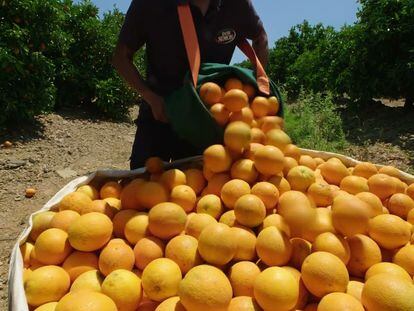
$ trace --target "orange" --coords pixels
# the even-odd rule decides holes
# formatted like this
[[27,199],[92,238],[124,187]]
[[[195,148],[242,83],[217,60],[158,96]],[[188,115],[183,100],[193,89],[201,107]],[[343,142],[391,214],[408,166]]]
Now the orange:
[[110,198],[115,198],[119,199],[122,190],[122,186],[119,183],[115,181],[108,181],[101,187],[100,191],[100,195],[101,199]]
[[347,290],[346,293],[352,296],[358,300],[359,301],[361,301],[361,297],[363,288],[364,287],[364,283],[359,281],[354,280],[350,280],[348,284]]
[[325,160],[319,157],[315,157],[314,160],[315,161],[317,166],[321,165],[321,164],[325,163]]
[[406,190],[406,194],[412,198],[414,201],[414,183],[411,184],[411,186],[410,184]]
[[216,103],[210,108],[210,112],[215,120],[219,125],[224,126],[229,122],[230,117],[230,113],[224,105],[220,103]]
[[396,185],[396,193],[400,193],[405,194],[406,190],[407,187],[408,189],[408,185],[402,181],[398,178],[394,177],[391,178],[395,181]]
[[249,84],[243,84],[243,88],[242,90],[248,95],[249,99],[253,99],[255,97],[256,93],[256,89],[253,85]]
[[356,195],[356,197],[363,201],[367,203],[369,207],[369,211],[370,217],[374,217],[378,215],[382,214],[383,208],[381,200],[375,195],[369,192],[361,192]]
[[229,151],[222,145],[212,145],[205,150],[203,154],[204,166],[209,170],[214,173],[219,173],[228,171],[231,167],[232,161]]
[[330,186],[319,182],[315,182],[308,187],[307,193],[310,198],[314,202],[316,206],[321,207],[326,207],[332,205],[333,201],[333,194]]
[[201,193],[201,191],[205,188],[206,184],[206,181],[201,170],[197,169],[188,169],[184,171],[185,175],[186,175],[187,185],[192,188],[197,195]]
[[129,243],[133,244],[134,245],[142,238],[149,235],[149,231],[148,229],[149,223],[149,219],[148,214],[143,212],[140,212],[134,215],[126,221],[124,229],[124,234]]
[[102,250],[99,256],[99,269],[103,275],[107,276],[114,271],[119,269],[123,269],[131,271],[134,265],[135,259],[134,252],[130,246],[126,244],[124,240],[118,239],[114,239],[109,242]]
[[313,171],[309,168],[305,166],[296,166],[290,170],[286,178],[287,178],[292,190],[303,191],[301,192],[306,192],[310,185],[314,183],[315,181],[315,175]]
[[97,250],[104,246],[108,242],[111,237],[113,229],[113,225],[110,219],[106,215],[98,213],[93,212],[81,216],[73,222],[69,228],[68,233],[68,239],[73,248],[80,251],[84,251],[88,252]]
[[196,194],[192,188],[186,185],[180,185],[173,188],[170,197],[170,201],[177,204],[183,208],[186,212],[190,212],[194,209],[196,202],[197,199]]
[[348,176],[344,178],[343,178],[340,184],[340,189],[355,195],[362,192],[369,192],[368,181],[364,177],[354,176]]
[[24,283],[24,288],[27,301],[30,306],[35,307],[45,304],[45,303],[58,301],[68,292],[70,284],[70,280],[69,276],[63,268],[56,266],[44,266],[33,271]]
[[284,156],[282,152],[277,147],[271,146],[265,146],[258,149],[255,153],[254,158],[254,162],[255,166],[259,173],[270,176],[271,175],[277,175],[283,171],[284,163]]
[[234,210],[230,210],[224,213],[223,213],[219,220],[220,223],[223,223],[231,227],[232,227],[238,224],[237,223],[235,216]]
[[414,225],[414,209],[413,209],[408,213],[407,217],[407,221],[411,224]]
[[284,176],[287,176],[289,172],[292,168],[297,167],[299,165],[297,161],[293,158],[289,157],[285,157],[284,160],[284,167],[283,172]]
[[283,130],[279,129],[272,129],[267,132],[266,135],[265,145],[271,145],[276,147],[283,151],[286,147],[292,143],[290,138]]
[[388,249],[395,249],[403,246],[409,242],[411,237],[411,231],[412,225],[400,218],[394,215],[379,215],[370,220],[369,227],[369,233],[370,237],[376,241],[379,246]]
[[242,180],[238,179],[234,179],[229,181],[222,187],[221,194],[221,198],[226,207],[232,209],[239,198],[246,194],[250,194],[251,189],[248,183]]
[[414,276],[414,245],[406,245],[400,249],[396,252],[393,258],[393,263],[394,263],[400,266],[406,270],[411,276]]
[[204,196],[198,201],[197,206],[197,213],[203,213],[208,214],[215,218],[215,219],[219,219],[219,218],[223,212],[223,207],[220,199],[221,198],[213,194]]
[[245,123],[250,126],[254,118],[253,113],[253,111],[248,107],[246,107],[239,111],[231,113],[229,120],[229,122],[231,122],[240,121]]
[[149,230],[153,235],[162,239],[170,239],[175,236],[179,234],[184,230],[187,218],[187,216],[183,208],[174,203],[166,202],[158,204],[151,209],[148,214],[149,220]]
[[102,284],[102,293],[112,299],[115,303],[118,309],[127,311],[129,310],[134,311],[138,308],[142,295],[141,286],[141,282],[140,278],[130,271],[122,269],[118,269],[110,273],[105,279]]
[[181,185],[185,185],[187,181],[184,172],[178,169],[171,169],[167,171],[166,171],[161,175],[160,182],[163,185],[170,191],[175,187]]
[[316,208],[314,217],[311,220],[307,225],[302,231],[302,237],[307,240],[311,242],[315,241],[316,237],[321,233],[328,232],[335,233],[336,231],[333,225],[332,218],[332,213],[330,209],[324,208]]
[[332,158],[320,166],[321,173],[323,177],[328,183],[336,185],[340,185],[341,182],[345,177],[350,175],[350,174],[345,165],[339,160],[335,158]]
[[[136,193],[137,193],[139,188],[145,181],[142,179],[134,179],[123,188],[120,196],[121,204],[123,209],[135,209],[139,210],[140,208],[138,200]],[[110,217],[109,215],[107,216],[111,218],[114,216]]]
[[311,254],[311,250],[312,244],[306,240],[305,240],[301,238],[293,238],[289,241],[292,246],[292,254],[289,263],[289,265],[294,267],[298,269],[301,269],[301,267],[305,259]]
[[282,150],[285,156],[287,156],[293,158],[297,161],[299,162],[300,161],[301,153],[300,149],[295,145],[291,144],[285,146],[284,150]]
[[138,241],[134,248],[135,260],[135,265],[138,269],[142,270],[152,261],[158,258],[164,257],[164,251],[165,247],[164,243],[159,239],[155,237],[150,236],[142,238]]
[[186,311],[180,301],[180,299],[178,296],[174,296],[165,300],[160,304],[156,307],[155,311]]
[[[114,212],[115,213],[120,210],[122,209],[121,200],[116,198],[109,197],[102,200],[105,201],[111,207]],[[110,216],[113,216],[110,214],[109,212]]]
[[144,208],[149,209],[158,204],[164,202],[168,200],[168,194],[166,189],[159,183],[150,181],[144,183],[140,186],[136,195],[138,199],[139,205]]
[[347,239],[350,249],[351,256],[347,266],[350,274],[356,277],[363,277],[368,269],[375,264],[381,262],[382,258],[381,251],[379,247],[376,242],[367,236],[360,234],[355,235]]
[[59,302],[51,302],[44,304],[33,310],[36,311],[54,311],[58,303]]
[[269,98],[268,97],[269,107],[268,115],[275,115],[279,112],[280,106],[280,104],[278,98],[274,96],[273,96]]
[[96,188],[90,185],[83,185],[76,189],[77,192],[81,192],[87,195],[91,200],[95,200],[99,199],[99,193]]
[[258,176],[258,173],[256,169],[252,160],[248,159],[240,159],[233,164],[231,168],[231,177],[234,179],[240,179],[245,181],[251,184],[255,182]]
[[369,162],[363,162],[356,165],[353,171],[353,175],[363,177],[367,179],[368,179],[372,176],[378,173],[378,171],[375,165]]
[[299,270],[296,269],[289,266],[285,266],[281,268],[292,274],[298,283],[299,287],[299,293],[298,298],[294,307],[293,310],[302,310],[306,305],[309,299],[309,293],[304,284],[301,278],[301,274]]
[[184,276],[190,269],[203,263],[203,261],[198,251],[198,243],[197,239],[191,236],[187,235],[184,235],[175,237],[169,241],[166,247],[165,252],[165,257],[170,259],[174,261],[179,267]]
[[370,217],[369,208],[368,204],[354,196],[347,194],[341,194],[335,198],[332,207],[332,218],[333,224],[336,230],[343,235],[350,237],[354,235],[359,233],[364,234],[368,232],[368,224]]
[[256,245],[256,250],[258,255],[263,262],[269,266],[277,266],[284,265],[289,262],[292,254],[292,246],[287,235],[284,232],[280,231],[274,226],[269,227],[265,228],[258,234]]
[[280,230],[281,231],[285,232],[287,236],[290,236],[290,229],[288,225],[281,215],[277,214],[273,214],[269,215],[265,218],[261,227],[259,231],[270,226],[274,226]]
[[59,209],[59,211],[68,210],[72,210],[80,214],[83,209],[88,207],[88,206],[92,201],[87,195],[82,192],[73,192],[64,196],[58,205]]
[[237,226],[232,227],[233,234],[235,239],[236,248],[236,252],[232,260],[238,261],[245,260],[254,260],[256,257],[256,248],[255,250],[256,242],[256,236],[253,230],[239,225],[235,225]]
[[380,274],[371,278],[366,282],[363,290],[361,299],[363,304],[367,310],[382,310],[386,311],[403,310],[414,310],[414,285],[397,276],[393,276],[385,274]]
[[166,258],[158,258],[149,263],[145,268],[142,274],[142,286],[145,293],[151,300],[158,301],[162,301],[170,297],[177,295],[179,285],[182,279],[182,276],[180,268],[173,260]]
[[234,297],[231,301],[229,306],[227,310],[230,311],[260,311],[261,309],[257,303],[256,302],[254,298],[250,297],[242,296],[238,296],[240,297]]
[[95,200],[90,203],[86,208],[82,209],[81,214],[86,214],[92,212],[96,212],[104,214],[108,216],[111,220],[118,211],[118,209],[106,201],[109,199],[105,199],[107,200]]
[[229,181],[231,180],[230,175],[226,173],[219,173],[213,175],[208,182],[208,184],[205,190],[207,191],[203,194],[213,194],[219,196],[221,195],[221,191],[223,186]]
[[391,213],[400,217],[406,220],[409,213],[413,208],[414,210],[414,200],[409,197],[408,195],[401,193],[396,193],[391,196],[388,202],[387,207]]
[[51,222],[56,213],[51,211],[46,211],[35,214],[32,219],[33,223],[32,225],[32,229],[30,233],[30,237],[34,242],[40,234],[44,231],[50,228],[51,228]]
[[255,118],[260,118],[265,116],[269,114],[270,110],[270,106],[269,102],[267,98],[260,96],[256,96],[258,97],[255,97],[251,104],[251,107],[253,111]]
[[28,268],[30,265],[30,256],[34,246],[31,242],[25,242],[24,244],[20,245],[20,249],[24,265],[25,268]]
[[254,160],[254,156],[257,150],[263,147],[264,145],[260,143],[253,143],[253,142],[244,150],[243,154],[243,158],[247,159]]
[[396,168],[392,166],[382,166],[378,171],[378,173],[383,174],[385,174],[393,177],[400,178],[401,176],[400,171]]
[[217,224],[212,224],[203,229],[203,230],[199,236],[199,242],[198,249],[203,259],[207,262],[214,265],[222,265],[226,264],[232,260],[236,252],[237,246],[234,242],[234,234],[230,227],[224,224],[220,223],[215,223]]
[[210,215],[201,213],[202,214],[195,214],[190,218],[189,216],[185,228],[185,233],[198,239],[200,234],[204,228],[208,226],[209,225],[217,223],[216,219],[214,218]]
[[162,159],[158,157],[151,157],[146,160],[145,165],[146,171],[151,174],[155,174],[162,173],[164,169],[164,163]]
[[56,307],[55,311],[81,311],[85,310],[85,304],[88,311],[117,311],[118,309],[116,305],[112,299],[102,293],[89,291],[80,291],[78,292],[72,292],[64,296],[58,303]]
[[222,98],[222,94],[220,86],[215,83],[211,82],[208,82],[203,84],[200,88],[200,97],[201,99],[206,105],[211,106],[219,102],[220,102],[221,98]]
[[280,196],[281,195],[286,192],[291,190],[291,188],[289,182],[284,178],[280,176],[273,176],[267,181],[270,183],[271,183],[277,187],[279,191]]
[[59,212],[54,215],[50,223],[51,228],[55,228],[60,229],[67,232],[68,229],[72,222],[77,219],[80,215],[80,214],[74,211],[70,210],[65,210],[60,212]]
[[260,274],[260,270],[256,264],[252,262],[248,261],[242,261],[235,264],[229,269],[228,273],[228,277],[230,281],[231,285],[233,289],[233,293],[235,297],[239,296],[243,296],[254,297],[254,292],[253,288],[256,277]]
[[226,146],[230,150],[239,152],[248,147],[251,142],[251,130],[250,126],[245,123],[241,121],[236,121],[229,124],[226,128],[224,134],[224,142]]
[[241,111],[243,108],[248,107],[248,97],[246,93],[241,90],[237,89],[232,89],[227,92],[222,99],[222,102],[227,109],[228,111],[233,112]]
[[252,228],[256,227],[262,223],[266,215],[266,208],[264,204],[259,197],[251,194],[247,194],[242,196],[235,202],[234,209],[237,222],[245,226]]
[[313,170],[315,170],[317,166],[317,164],[315,160],[310,156],[308,155],[302,155],[299,160],[299,164],[303,166],[305,166]]
[[344,310],[361,311],[365,310],[363,306],[360,301],[354,297],[348,294],[344,293],[330,293],[322,298],[318,305],[318,311]]
[[127,222],[133,217],[140,214],[135,210],[122,210],[116,214],[113,219],[113,231],[115,236],[121,238],[125,238],[124,229]]
[[308,256],[303,263],[301,271],[304,284],[309,291],[311,293],[317,297],[324,297],[324,296],[334,292],[346,292],[347,286],[349,281],[349,277],[347,269],[344,263],[336,256],[327,252],[315,252]]
[[370,192],[374,193],[376,195],[382,200],[386,199],[392,195],[396,192],[396,185],[395,180],[393,180],[390,176],[383,174],[375,174],[368,179],[368,184]]
[[230,78],[225,82],[224,87],[224,89],[227,91],[234,90],[232,89],[242,90],[244,86],[242,82],[239,79],[235,78]]
[[382,262],[377,264],[376,264],[369,268],[366,273],[365,276],[365,280],[368,280],[374,276],[380,274],[385,273],[389,275],[393,275],[398,276],[402,279],[404,279],[408,281],[406,282],[411,282],[412,280],[410,275],[401,267],[393,263],[386,262]]
[[284,124],[284,120],[280,117],[276,116],[266,116],[258,120],[258,126],[259,124],[261,130],[265,133],[273,129],[283,129]]
[[185,309],[189,311],[193,310],[202,311],[227,311],[233,295],[230,282],[222,271],[212,266],[206,265],[201,265],[196,267],[195,267],[188,272],[179,285],[178,295]]
[[278,202],[279,198],[279,192],[276,186],[268,182],[260,182],[255,184],[251,190],[251,193],[261,199],[265,206],[267,210],[269,210],[275,208]]
[[251,141],[252,143],[256,143],[263,144],[265,141],[266,137],[262,130],[257,128],[252,128],[251,131]]
[[275,310],[286,311],[290,310],[295,306],[299,296],[299,286],[297,281],[291,272],[279,267],[272,267],[266,269],[257,276],[254,285],[254,295],[259,305],[265,310]]
[[83,252],[75,251],[68,256],[62,265],[62,268],[67,272],[70,277],[71,281],[72,282],[78,278],[82,274],[85,272],[98,269],[98,258],[96,254],[91,252]]
[[343,261],[345,265],[349,262],[350,258],[350,248],[348,243],[346,239],[339,235],[337,235],[331,232],[325,232],[317,236],[312,245],[312,252],[317,252],[322,251],[330,253],[335,255]]
[[43,264],[48,265],[60,265],[67,257],[71,252],[72,248],[68,240],[68,233],[60,229],[52,228],[46,230],[40,234],[36,241],[34,245],[34,250],[36,254],[36,259]]

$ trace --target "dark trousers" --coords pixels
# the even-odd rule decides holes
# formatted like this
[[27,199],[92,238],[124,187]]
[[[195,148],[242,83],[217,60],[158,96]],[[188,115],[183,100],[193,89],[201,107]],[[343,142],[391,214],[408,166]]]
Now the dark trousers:
[[151,109],[147,104],[143,103],[140,107],[139,115],[136,121],[137,129],[130,159],[130,166],[131,170],[146,166],[145,165],[146,160],[150,157],[159,157],[165,161],[171,161],[198,155],[202,153],[202,151],[197,149],[187,142],[179,138],[170,125],[162,122],[156,121],[153,117]]

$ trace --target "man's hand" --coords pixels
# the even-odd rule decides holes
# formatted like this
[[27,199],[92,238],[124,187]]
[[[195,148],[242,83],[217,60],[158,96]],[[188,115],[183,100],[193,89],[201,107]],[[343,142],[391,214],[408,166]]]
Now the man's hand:
[[151,94],[145,97],[147,97],[148,98],[144,98],[151,108],[154,119],[161,122],[167,123],[168,121],[165,110],[165,103],[164,98],[154,93]]

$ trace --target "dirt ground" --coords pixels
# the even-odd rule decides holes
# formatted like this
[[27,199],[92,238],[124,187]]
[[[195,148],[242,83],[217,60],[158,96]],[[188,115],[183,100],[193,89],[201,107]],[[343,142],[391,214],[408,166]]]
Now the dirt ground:
[[[10,252],[19,234],[27,224],[28,216],[40,208],[64,185],[77,176],[84,175],[96,170],[108,168],[127,169],[129,156],[135,132],[135,125],[130,121],[116,123],[107,121],[91,119],[87,113],[63,111],[39,117],[35,126],[31,125],[13,133],[0,133],[0,143],[6,140],[14,142],[12,148],[0,148],[0,276],[0,310],[7,310],[7,277]],[[349,132],[354,133],[348,137],[352,145],[344,152],[361,160],[367,160],[377,163],[394,165],[408,171],[413,171],[414,155],[414,133],[412,119],[403,120],[411,127],[396,132],[394,127],[389,124],[380,129],[375,128],[369,118],[361,119],[366,114],[362,113],[355,121],[347,123]],[[24,198],[26,187],[35,187],[38,191],[33,199]],[[384,111],[384,115],[389,115],[389,111]],[[388,128],[394,129],[390,135]],[[135,109],[131,115],[137,115]],[[379,115],[371,115],[373,119]]]

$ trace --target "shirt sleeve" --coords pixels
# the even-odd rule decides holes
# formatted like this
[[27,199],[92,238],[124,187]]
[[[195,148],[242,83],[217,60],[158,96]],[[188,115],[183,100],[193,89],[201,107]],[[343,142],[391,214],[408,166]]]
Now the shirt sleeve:
[[241,26],[243,37],[249,39],[255,39],[264,31],[264,27],[262,22],[255,9],[251,0],[240,0],[241,16],[243,16],[242,24]]
[[147,0],[133,0],[126,14],[124,23],[121,29],[119,36],[119,42],[123,43],[130,48],[136,51],[144,45],[146,41],[146,28],[145,9],[144,2]]

